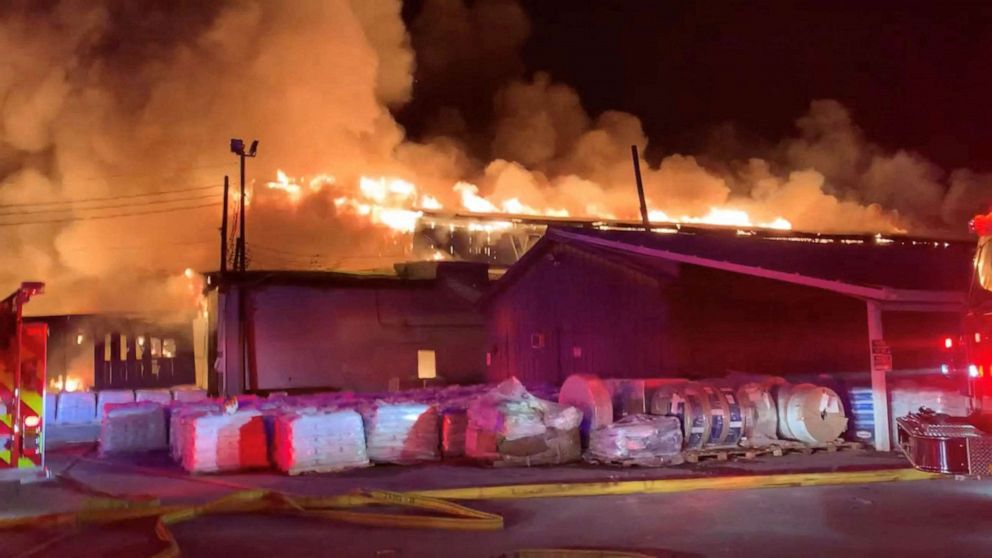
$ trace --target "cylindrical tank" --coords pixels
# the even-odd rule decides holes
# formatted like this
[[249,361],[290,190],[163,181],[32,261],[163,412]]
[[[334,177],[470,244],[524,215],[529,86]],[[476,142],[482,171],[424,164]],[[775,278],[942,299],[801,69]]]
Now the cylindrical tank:
[[737,390],[738,400],[741,405],[744,422],[744,437],[753,444],[760,445],[777,439],[778,423],[778,413],[775,402],[771,392],[770,386],[760,383],[752,382],[741,385]]
[[605,383],[598,376],[583,374],[573,374],[566,379],[560,390],[558,401],[561,404],[577,407],[583,414],[581,429],[583,440],[587,440],[589,431],[614,423],[613,408],[611,395]]
[[786,384],[779,386],[776,399],[779,417],[779,435],[783,438],[815,445],[834,441],[846,431],[848,422],[841,400],[833,390],[811,384],[792,385]]

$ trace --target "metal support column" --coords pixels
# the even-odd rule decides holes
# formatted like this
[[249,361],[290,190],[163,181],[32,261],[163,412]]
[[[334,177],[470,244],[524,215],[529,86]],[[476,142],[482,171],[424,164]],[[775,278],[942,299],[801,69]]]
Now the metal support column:
[[882,311],[880,306],[876,301],[868,300],[866,304],[869,341],[868,345],[871,370],[871,384],[873,396],[875,439],[875,446],[878,451],[891,451],[890,432],[890,424],[886,378],[886,370],[877,366],[873,351],[873,341],[883,341]]

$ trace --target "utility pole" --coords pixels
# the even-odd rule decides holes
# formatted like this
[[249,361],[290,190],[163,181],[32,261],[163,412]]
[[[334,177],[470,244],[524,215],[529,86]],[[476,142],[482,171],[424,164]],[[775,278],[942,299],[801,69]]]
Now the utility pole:
[[640,169],[638,150],[636,145],[632,145],[631,148],[632,157],[640,208],[643,225],[646,231],[651,231],[651,226],[647,209],[644,191]]
[[222,217],[220,231],[220,262],[219,273],[222,278],[226,271],[227,254],[228,218],[229,186],[229,177],[225,175],[224,182],[222,208]]
[[248,156],[254,158],[257,154],[258,140],[253,140],[247,153],[242,139],[235,138],[231,139],[230,146],[232,153],[238,155],[240,160],[240,189],[239,212],[239,235],[237,240],[235,270],[242,272],[246,271],[246,222],[245,203],[246,199],[245,170],[245,160]]

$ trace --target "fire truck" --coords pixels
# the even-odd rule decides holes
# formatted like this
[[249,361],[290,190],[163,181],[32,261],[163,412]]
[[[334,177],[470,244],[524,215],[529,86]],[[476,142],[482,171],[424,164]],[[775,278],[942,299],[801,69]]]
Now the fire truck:
[[44,283],[23,283],[15,292],[0,302],[0,480],[23,480],[46,475],[44,456],[46,361],[48,331],[46,323],[25,323],[22,318],[23,306],[35,295],[43,293]]
[[978,236],[973,275],[967,298],[967,307],[959,334],[945,338],[942,343],[951,355],[953,367],[966,375],[972,412],[965,417],[950,416],[924,408],[905,417],[897,417],[899,446],[916,468],[925,471],[973,477],[992,477],[992,213],[975,217],[970,224],[971,230]]

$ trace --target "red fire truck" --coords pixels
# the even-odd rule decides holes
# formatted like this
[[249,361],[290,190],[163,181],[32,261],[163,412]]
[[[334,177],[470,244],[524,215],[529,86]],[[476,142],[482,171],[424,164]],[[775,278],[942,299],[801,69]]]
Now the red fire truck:
[[992,477],[992,213],[972,219],[971,229],[978,237],[973,276],[968,295],[968,303],[960,334],[943,340],[944,347],[952,355],[953,367],[967,374],[972,413],[965,417],[954,417],[924,409],[905,417],[897,417],[899,436],[899,446],[916,468],[927,471],[976,477]]
[[31,476],[45,476],[44,451],[44,432],[46,372],[47,325],[39,323],[24,323],[22,319],[22,309],[32,296],[43,292],[44,283],[23,283],[15,292],[0,302],[0,480],[17,479],[22,480]]

